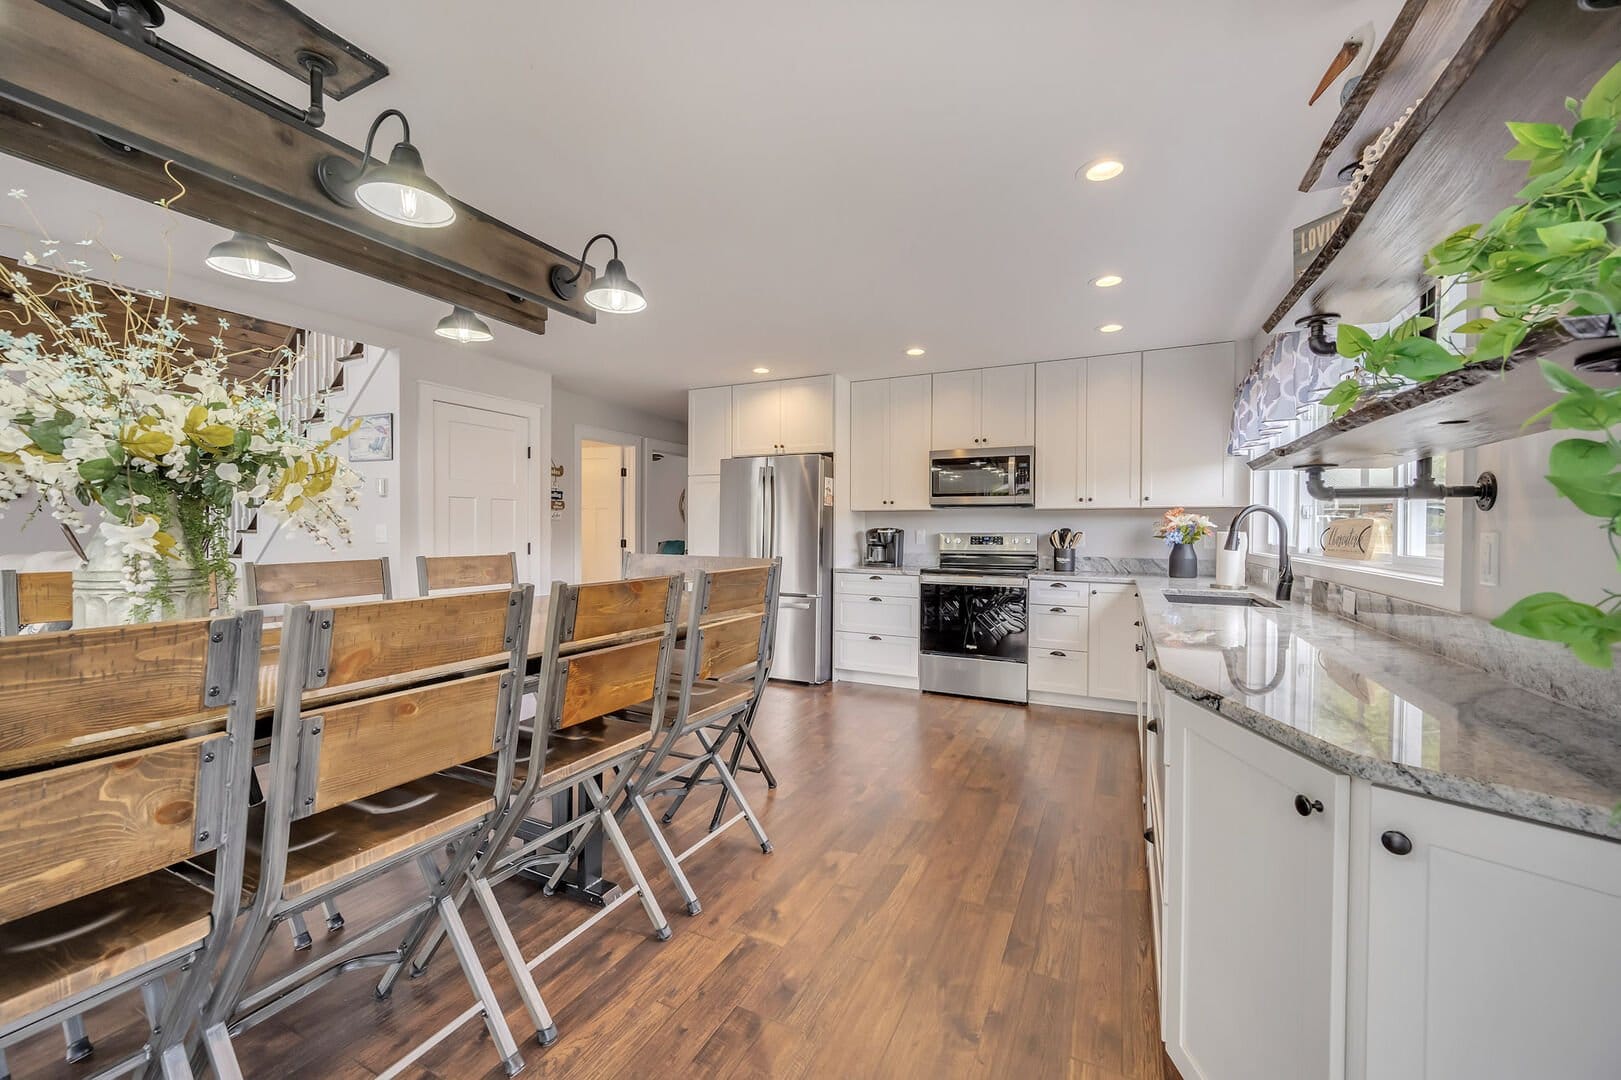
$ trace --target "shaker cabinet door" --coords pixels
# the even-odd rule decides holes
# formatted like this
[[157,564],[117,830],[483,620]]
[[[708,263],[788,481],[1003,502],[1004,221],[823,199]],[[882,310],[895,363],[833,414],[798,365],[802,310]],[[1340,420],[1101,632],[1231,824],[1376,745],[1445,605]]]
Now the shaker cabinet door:
[[993,448],[1032,446],[1034,441],[1034,365],[1026,364],[983,369],[980,373],[980,445]]
[[[930,455],[932,400],[930,376],[922,375],[889,379],[889,433],[887,466],[888,510],[928,510],[930,505]],[[860,458],[855,457],[856,469],[861,469]]]
[[891,413],[891,380],[858,381],[851,384],[850,443],[850,508],[855,511],[879,511],[889,509],[889,460]]
[[980,371],[973,370],[932,374],[931,438],[932,450],[972,449],[980,446]]
[[1142,505],[1156,507],[1183,506],[1211,507],[1224,505],[1228,499],[1228,458],[1226,450],[1231,424],[1234,388],[1234,348],[1231,342],[1142,353],[1142,424],[1141,433]]
[[765,456],[779,453],[782,436],[782,397],[781,384],[775,382],[753,385],[738,385],[733,388],[733,408],[734,420],[733,457]]

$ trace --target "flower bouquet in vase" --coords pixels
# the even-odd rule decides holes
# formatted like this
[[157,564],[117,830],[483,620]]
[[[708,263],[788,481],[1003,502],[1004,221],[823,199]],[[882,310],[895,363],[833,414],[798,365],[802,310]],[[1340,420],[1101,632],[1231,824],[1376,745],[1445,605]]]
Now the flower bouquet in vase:
[[1197,556],[1192,545],[1212,535],[1216,527],[1213,521],[1205,515],[1187,512],[1180,506],[1166,512],[1154,529],[1153,536],[1164,539],[1170,547],[1169,576],[1175,578],[1196,578],[1198,574]]
[[197,321],[190,313],[171,320],[167,298],[92,282],[72,267],[46,267],[30,252],[15,272],[0,266],[0,286],[10,293],[16,313],[0,317],[0,513],[15,501],[37,495],[38,505],[70,530],[87,524],[86,512],[95,507],[95,530],[82,547],[86,565],[74,575],[74,625],[104,625],[204,615],[214,603],[226,610],[236,582],[230,551],[232,510],[238,505],[259,511],[327,541],[348,536],[345,508],[358,503],[358,476],[331,450],[349,429],[305,433],[284,419],[277,399],[264,387],[270,375],[293,359],[285,350],[267,370],[247,382],[229,377],[224,341],[213,335],[211,355],[198,355],[181,329]]

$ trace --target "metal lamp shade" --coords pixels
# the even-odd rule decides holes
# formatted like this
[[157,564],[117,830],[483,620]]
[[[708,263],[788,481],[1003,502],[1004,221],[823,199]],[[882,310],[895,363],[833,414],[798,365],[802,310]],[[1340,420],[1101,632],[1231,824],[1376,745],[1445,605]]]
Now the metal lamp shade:
[[469,309],[458,305],[453,307],[452,313],[439,321],[434,332],[438,336],[461,343],[473,343],[491,341],[494,335],[487,324]]
[[608,262],[603,274],[596,278],[584,293],[585,302],[597,310],[609,313],[633,313],[641,311],[648,305],[640,288],[628,278],[623,262],[617,258],[611,258]]
[[227,275],[248,280],[271,283],[292,282],[297,276],[286,258],[263,239],[237,231],[232,237],[213,246],[205,261],[210,268]]
[[400,142],[393,148],[388,164],[365,170],[354,188],[354,199],[369,212],[390,221],[417,228],[443,228],[453,223],[457,216],[455,208],[445,190],[426,174],[420,154],[410,142]]

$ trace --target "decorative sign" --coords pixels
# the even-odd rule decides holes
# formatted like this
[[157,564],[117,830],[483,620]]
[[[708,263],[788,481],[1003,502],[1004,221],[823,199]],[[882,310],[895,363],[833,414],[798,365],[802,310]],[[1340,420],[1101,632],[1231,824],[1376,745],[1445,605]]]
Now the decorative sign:
[[1328,557],[1345,560],[1367,561],[1373,558],[1375,537],[1378,523],[1373,518],[1349,518],[1332,522],[1324,532],[1322,540],[1323,554]]
[[1337,229],[1347,210],[1342,208],[1306,224],[1293,229],[1292,245],[1293,271],[1295,277],[1299,278],[1311,264]]
[[347,439],[352,462],[388,461],[394,458],[393,431],[393,413],[388,413],[362,415],[359,419],[360,425]]

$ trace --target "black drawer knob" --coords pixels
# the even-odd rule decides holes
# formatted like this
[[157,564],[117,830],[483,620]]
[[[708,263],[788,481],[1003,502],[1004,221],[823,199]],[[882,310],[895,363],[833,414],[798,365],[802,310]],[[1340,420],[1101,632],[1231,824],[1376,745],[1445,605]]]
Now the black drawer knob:
[[1395,855],[1402,856],[1410,854],[1413,849],[1413,843],[1407,835],[1400,831],[1392,830],[1383,833],[1381,837],[1381,843],[1386,850]]
[[1142,642],[1137,642],[1134,647],[1136,652],[1144,652],[1144,646]]
[[1155,836],[1154,829],[1150,826],[1144,830],[1143,836],[1146,841],[1151,844],[1155,843]]
[[1145,726],[1147,731],[1153,733],[1158,733],[1159,729],[1159,725],[1157,720],[1148,720]]
[[1304,817],[1308,817],[1314,812],[1324,812],[1324,804],[1319,800],[1311,799],[1302,794],[1297,794],[1294,799],[1293,804],[1297,813]]

